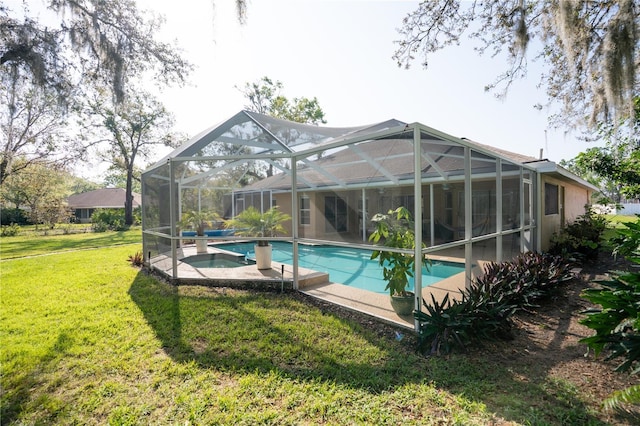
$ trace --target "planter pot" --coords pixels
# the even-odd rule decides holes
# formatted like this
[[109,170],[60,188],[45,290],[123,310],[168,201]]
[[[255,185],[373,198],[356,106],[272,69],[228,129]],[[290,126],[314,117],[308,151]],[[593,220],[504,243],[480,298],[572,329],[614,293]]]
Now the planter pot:
[[196,240],[196,243],[197,253],[207,253],[208,251],[208,249],[207,240]]
[[257,267],[259,270],[264,269],[271,269],[272,255],[272,245],[262,246],[255,245],[254,247]]
[[391,305],[397,315],[402,316],[407,316],[412,314],[414,310],[415,304],[414,298],[414,294],[410,293],[409,295],[403,296],[399,296],[395,295],[390,298]]

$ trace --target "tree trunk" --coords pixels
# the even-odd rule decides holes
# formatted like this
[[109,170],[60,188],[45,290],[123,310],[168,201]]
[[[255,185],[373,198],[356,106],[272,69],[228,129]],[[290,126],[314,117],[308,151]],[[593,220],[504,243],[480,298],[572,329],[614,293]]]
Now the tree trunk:
[[132,183],[132,170],[128,167],[127,174],[125,196],[125,225],[129,226],[133,225],[133,206]]

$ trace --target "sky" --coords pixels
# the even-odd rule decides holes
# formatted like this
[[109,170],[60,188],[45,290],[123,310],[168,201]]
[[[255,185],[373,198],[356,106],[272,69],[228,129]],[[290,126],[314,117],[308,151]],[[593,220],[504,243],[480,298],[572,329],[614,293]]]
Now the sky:
[[[577,140],[577,134],[549,128],[547,120],[548,111],[535,109],[533,105],[547,102],[545,91],[535,88],[540,76],[535,62],[526,80],[518,80],[512,85],[505,100],[500,100],[483,89],[507,68],[504,57],[479,56],[473,49],[474,41],[464,38],[461,45],[450,47],[431,55],[428,69],[423,68],[419,57],[409,70],[397,66],[392,56],[400,36],[397,31],[406,15],[417,8],[417,1],[249,0],[247,21],[243,26],[236,21],[235,0],[136,0],[140,9],[150,9],[165,16],[166,23],[156,37],[164,41],[175,41],[187,59],[196,67],[190,78],[190,86],[165,90],[157,96],[176,117],[176,130],[192,136],[229,118],[245,107],[247,101],[237,88],[266,76],[283,84],[282,94],[290,99],[297,97],[317,98],[329,126],[344,127],[371,124],[393,118],[409,123],[418,122],[457,137],[462,137],[537,158],[543,148],[543,157],[555,161],[572,158],[592,145]],[[147,161],[151,163],[168,153],[163,151]]]
[[543,148],[543,157],[555,161],[572,158],[592,145],[577,140],[577,134],[550,128],[547,119],[548,111],[535,109],[534,104],[547,102],[544,90],[536,88],[539,78],[535,62],[527,80],[515,81],[504,101],[483,89],[507,67],[505,59],[480,56],[473,50],[474,42],[464,38],[461,46],[453,46],[432,55],[427,69],[423,68],[419,58],[408,71],[392,59],[403,17],[417,8],[417,1],[262,0],[249,2],[247,22],[242,27],[235,18],[235,0],[191,0],[179,2],[172,0],[137,0],[141,9],[151,9],[166,16],[166,23],[158,36],[167,41],[175,39],[187,58],[197,67],[191,78],[192,86],[167,90],[159,96],[167,108],[175,113],[179,130],[190,136],[231,117],[248,103],[237,88],[266,76],[283,83],[283,95],[290,99],[297,97],[317,98],[329,126],[353,126],[369,124],[393,118],[406,122],[419,122],[457,137],[462,137],[538,158]]

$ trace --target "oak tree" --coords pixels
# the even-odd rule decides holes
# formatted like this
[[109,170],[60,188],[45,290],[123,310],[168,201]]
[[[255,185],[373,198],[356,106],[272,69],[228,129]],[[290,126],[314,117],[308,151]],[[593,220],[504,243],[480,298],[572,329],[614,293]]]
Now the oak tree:
[[400,66],[409,67],[419,55],[424,66],[428,65],[430,55],[451,45],[459,44],[464,35],[477,42],[476,50],[493,55],[506,54],[507,60],[506,70],[485,88],[504,95],[513,81],[527,76],[529,60],[542,61],[546,66],[541,76],[540,85],[545,86],[549,101],[560,103],[561,111],[550,121],[572,127],[580,125],[593,130],[600,123],[610,123],[633,113],[633,97],[638,94],[640,59],[640,3],[632,0],[499,0],[486,1],[435,0],[421,2],[416,10],[405,17],[399,30],[401,37],[393,57]]

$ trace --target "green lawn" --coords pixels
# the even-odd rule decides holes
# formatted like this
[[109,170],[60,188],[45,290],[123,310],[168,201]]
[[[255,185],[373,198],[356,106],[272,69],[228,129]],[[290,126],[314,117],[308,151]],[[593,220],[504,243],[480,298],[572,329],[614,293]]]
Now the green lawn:
[[129,265],[127,257],[140,249],[139,232],[94,234],[78,240],[76,235],[42,238],[38,242],[3,240],[3,258],[7,243],[13,256],[38,254],[59,249],[67,251],[45,256],[16,258],[0,262],[2,281],[0,291],[1,424],[102,424],[125,425],[148,424],[380,424],[486,425],[503,418],[510,424],[602,424],[596,420],[597,402],[585,400],[570,384],[532,374],[526,365],[517,370],[502,368],[492,357],[455,356],[427,358],[414,354],[410,336],[401,340],[326,313],[287,294],[216,290],[194,286],[175,287],[150,277]]
[[604,215],[608,222],[607,228],[603,234],[603,240],[606,241],[617,236],[616,230],[619,229],[625,228],[624,223],[636,222],[640,220],[638,216],[634,215],[630,216],[616,215]]
[[135,227],[127,231],[95,233],[93,232],[63,235],[36,236],[30,235],[23,235],[12,237],[2,237],[0,240],[0,260],[15,258],[19,257],[40,255],[63,251],[88,249],[126,244],[139,243],[141,240],[141,231],[140,227]]

